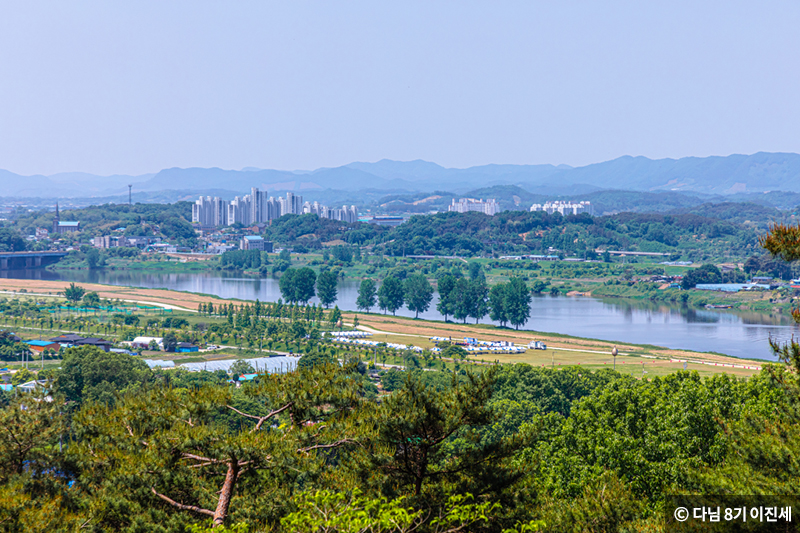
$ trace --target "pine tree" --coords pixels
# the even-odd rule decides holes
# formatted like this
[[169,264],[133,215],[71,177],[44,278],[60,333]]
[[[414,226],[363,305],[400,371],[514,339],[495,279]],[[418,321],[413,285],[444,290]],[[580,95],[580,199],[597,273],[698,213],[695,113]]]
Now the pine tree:
[[353,379],[352,370],[333,365],[318,365],[286,374],[264,376],[259,383],[248,386],[249,403],[239,406],[230,387],[209,387],[193,390],[162,388],[122,399],[114,409],[92,403],[74,417],[76,440],[69,450],[71,460],[84,465],[79,482],[92,499],[93,528],[120,530],[127,524],[152,522],[172,531],[203,516],[217,526],[260,515],[262,523],[271,508],[284,505],[299,478],[334,468],[336,456],[342,461],[353,447],[370,439],[370,425],[362,421],[374,408],[362,399],[361,379]]

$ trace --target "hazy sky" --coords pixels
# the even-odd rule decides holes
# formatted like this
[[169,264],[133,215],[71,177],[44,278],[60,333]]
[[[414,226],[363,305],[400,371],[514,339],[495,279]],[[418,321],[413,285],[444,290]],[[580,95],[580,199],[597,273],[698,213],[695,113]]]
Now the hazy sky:
[[469,2],[245,1],[3,1],[0,5],[0,167],[23,174],[81,171],[103,174],[152,172],[175,166],[305,169],[363,161],[424,159],[455,168],[488,163],[563,163],[581,165],[629,154],[655,158],[800,150],[800,1],[766,2],[705,1],[636,2],[502,1]]

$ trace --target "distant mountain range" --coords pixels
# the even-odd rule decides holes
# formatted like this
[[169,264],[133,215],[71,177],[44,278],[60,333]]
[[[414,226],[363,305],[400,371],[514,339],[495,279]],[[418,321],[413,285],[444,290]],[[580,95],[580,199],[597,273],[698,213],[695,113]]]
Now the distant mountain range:
[[624,156],[613,160],[581,167],[545,165],[488,165],[456,170],[421,160],[406,162],[384,160],[374,163],[357,162],[334,168],[322,168],[311,171],[289,171],[247,168],[239,171],[214,168],[170,168],[157,173],[137,176],[99,176],[82,173],[65,173],[48,176],[22,176],[0,169],[0,197],[72,198],[81,197],[116,197],[127,194],[127,185],[132,184],[135,193],[152,193],[162,191],[180,191],[182,195],[202,194],[212,190],[245,193],[252,187],[276,191],[318,192],[332,190],[352,193],[366,189],[389,192],[429,192],[446,189],[460,194],[475,189],[512,184],[534,194],[584,194],[603,189],[655,192],[670,191],[700,194],[727,195],[781,190],[800,192],[800,155],[793,153],[760,153],[756,154],[652,160],[645,157]]

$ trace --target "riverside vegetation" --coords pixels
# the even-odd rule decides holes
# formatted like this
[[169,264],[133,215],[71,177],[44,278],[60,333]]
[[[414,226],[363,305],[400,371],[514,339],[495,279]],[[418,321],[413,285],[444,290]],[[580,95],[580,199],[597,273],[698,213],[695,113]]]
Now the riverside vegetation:
[[[741,380],[723,374],[704,379],[689,371],[641,381],[606,369],[593,372],[577,367],[556,370],[527,366],[432,366],[425,372],[414,354],[406,354],[405,370],[375,374],[370,354],[335,345],[320,331],[337,323],[336,309],[258,303],[248,306],[200,309],[224,320],[216,326],[228,336],[246,335],[257,345],[259,332],[276,344],[294,344],[303,355],[295,373],[264,375],[235,387],[224,373],[149,370],[138,358],[88,347],[64,351],[60,369],[52,371],[46,392],[2,396],[0,444],[0,531],[298,531],[302,532],[335,531],[663,531],[665,496],[673,493],[796,494],[798,474],[793,458],[800,450],[800,344],[772,345],[784,364],[768,365],[751,379]],[[800,228],[779,227],[761,242],[774,255],[790,262],[799,259]]]

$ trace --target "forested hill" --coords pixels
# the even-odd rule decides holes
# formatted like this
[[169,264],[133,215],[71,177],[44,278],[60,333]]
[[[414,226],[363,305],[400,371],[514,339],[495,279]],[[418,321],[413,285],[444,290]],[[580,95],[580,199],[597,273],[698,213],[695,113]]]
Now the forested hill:
[[[79,221],[85,237],[90,238],[99,235],[108,235],[111,231],[123,228],[125,236],[160,236],[176,243],[191,245],[196,244],[196,236],[191,224],[191,202],[178,202],[171,204],[108,204],[60,211],[60,221]],[[38,226],[50,230],[55,214],[53,210],[29,212],[15,218],[13,227],[23,235],[32,235]]]
[[783,212],[773,207],[749,202],[724,202],[722,203],[705,203],[689,208],[676,209],[670,214],[692,214],[724,220],[742,223],[751,223],[765,226],[769,223],[783,221],[791,217],[791,213]]
[[[592,258],[596,249],[604,249],[668,253],[689,260],[709,258],[746,258],[756,252],[758,232],[764,231],[767,221],[782,215],[778,210],[753,204],[709,204],[669,214],[622,213],[598,217],[549,215],[543,212],[506,211],[492,217],[479,213],[444,213],[414,216],[398,227],[390,228],[363,223],[345,223],[309,215],[288,215],[272,222],[264,231],[264,237],[280,247],[290,247],[298,251],[320,249],[325,245],[344,243],[366,246],[388,255],[457,255],[464,256],[534,254],[551,254]],[[174,243],[192,246],[197,243],[190,221],[190,203],[182,202],[175,204],[104,205],[61,213],[61,220],[80,220],[84,243],[91,237],[122,228],[127,236],[159,235]],[[50,228],[54,213],[27,213],[18,218],[15,225],[7,229],[0,248],[19,249],[24,241],[18,237],[32,233],[36,227]]]
[[309,215],[283,217],[266,229],[266,237],[281,246],[295,247],[300,250],[320,248],[324,244],[340,242],[370,246],[389,255],[449,255],[472,256],[493,254],[543,254],[552,253],[592,258],[596,248],[669,253],[688,259],[737,257],[745,258],[755,253],[757,246],[757,230],[746,225],[692,214],[669,215],[624,213],[602,217],[549,215],[543,212],[507,211],[492,217],[479,213],[442,213],[426,216],[414,216],[404,224],[391,229],[367,224],[346,224]]

